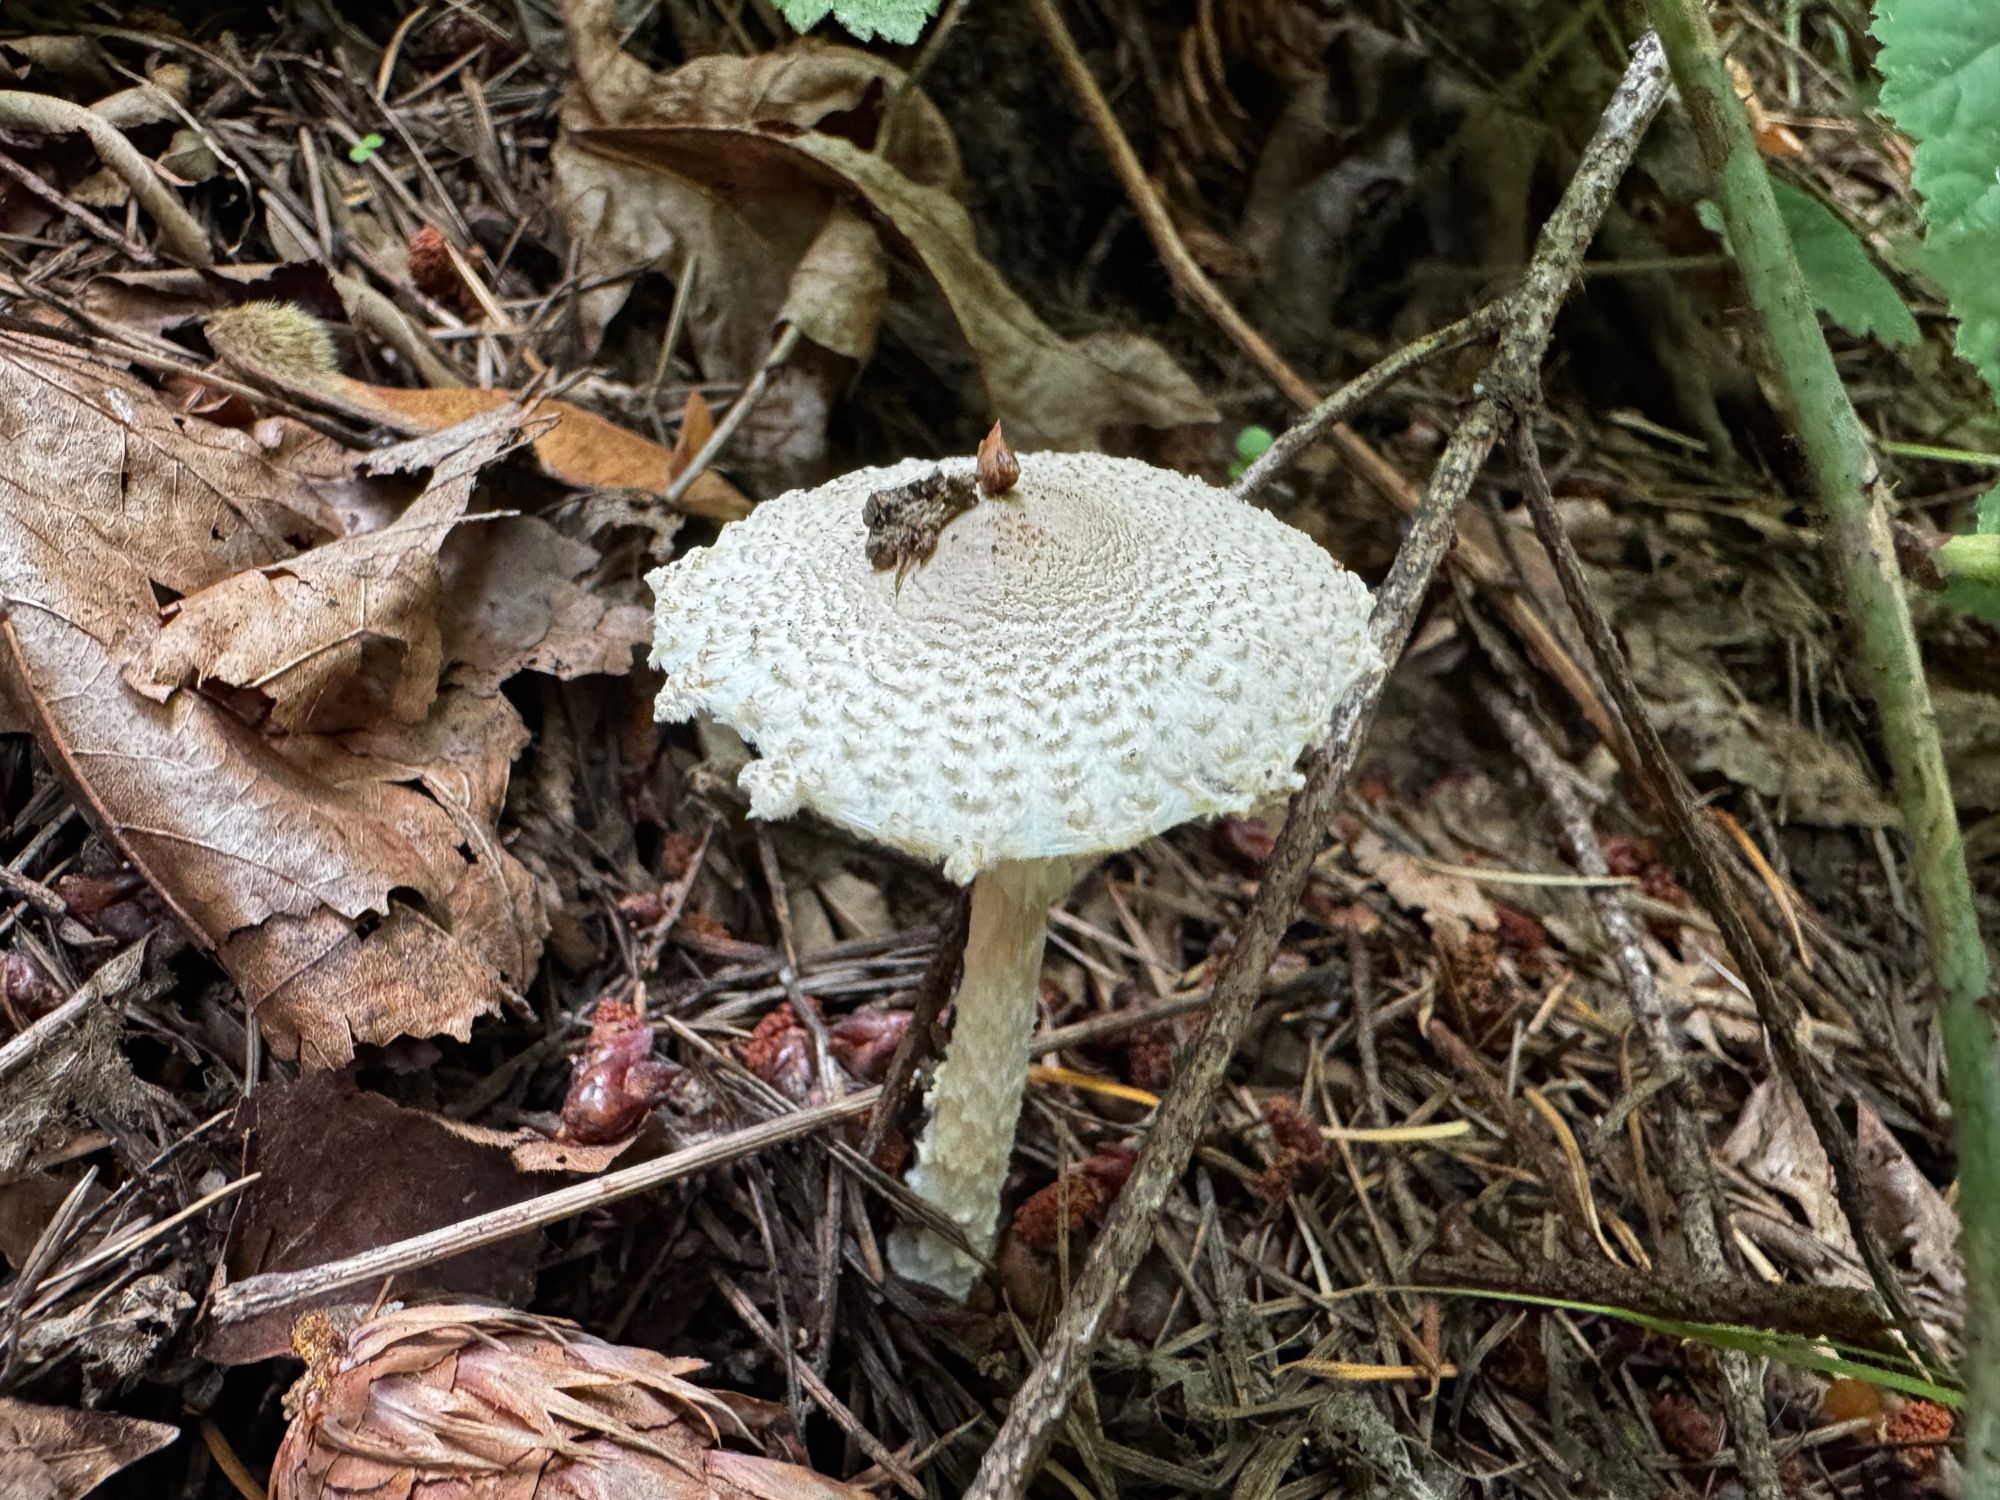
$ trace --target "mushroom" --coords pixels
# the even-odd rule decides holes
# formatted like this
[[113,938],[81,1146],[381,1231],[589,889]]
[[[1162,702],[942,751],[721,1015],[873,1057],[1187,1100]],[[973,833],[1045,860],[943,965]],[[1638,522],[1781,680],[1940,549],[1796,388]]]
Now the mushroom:
[[[657,596],[655,664],[666,673],[656,716],[677,721],[704,712],[751,740],[759,755],[739,775],[754,817],[780,820],[803,809],[928,862],[971,890],[970,922],[950,1044],[927,1097],[931,1113],[908,1182],[984,1253],[993,1245],[1034,1029],[1048,907],[1067,892],[1079,860],[1131,847],[1184,821],[1247,810],[1298,786],[1297,757],[1325,728],[1341,693],[1378,659],[1367,629],[1370,591],[1305,535],[1220,488],[1133,460],[1055,452],[1020,454],[1018,482],[997,497],[974,492],[972,459],[910,461],[771,499],[705,547],[649,575]],[[979,1264],[932,1231],[902,1229],[889,1242],[897,1271],[963,1299]],[[905,501],[932,520],[913,546],[887,547]]]

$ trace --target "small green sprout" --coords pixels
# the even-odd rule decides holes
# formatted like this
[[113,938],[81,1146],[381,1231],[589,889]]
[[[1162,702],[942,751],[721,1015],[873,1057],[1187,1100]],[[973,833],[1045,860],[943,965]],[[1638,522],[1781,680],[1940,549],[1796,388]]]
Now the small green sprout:
[[1230,478],[1235,481],[1260,457],[1271,447],[1275,439],[1270,430],[1260,425],[1251,424],[1246,426],[1239,431],[1234,444],[1235,457],[1230,469]]
[[369,132],[358,139],[348,150],[348,159],[353,163],[359,165],[367,163],[385,144],[385,137],[376,132]]

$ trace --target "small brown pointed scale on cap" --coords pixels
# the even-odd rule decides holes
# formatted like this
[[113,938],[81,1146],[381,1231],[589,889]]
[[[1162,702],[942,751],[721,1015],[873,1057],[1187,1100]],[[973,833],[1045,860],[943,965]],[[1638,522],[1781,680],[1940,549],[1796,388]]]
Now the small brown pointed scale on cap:
[[978,487],[982,495],[990,498],[1005,494],[1018,483],[1021,474],[1020,461],[1005,441],[1000,424],[997,420],[977,449],[976,472]]

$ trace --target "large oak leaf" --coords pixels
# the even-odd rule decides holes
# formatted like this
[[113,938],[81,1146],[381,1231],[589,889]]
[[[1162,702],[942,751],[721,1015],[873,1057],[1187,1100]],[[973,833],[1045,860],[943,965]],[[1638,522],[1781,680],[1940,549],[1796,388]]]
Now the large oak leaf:
[[[519,717],[492,687],[525,664],[561,672],[618,669],[630,660],[631,611],[605,607],[578,588],[589,550],[556,537],[511,566],[459,557],[448,625],[440,615],[436,534],[464,511],[473,473],[513,436],[490,428],[465,449],[438,437],[430,487],[370,540],[346,537],[333,510],[243,434],[171,412],[139,381],[51,341],[0,338],[0,679],[17,722],[27,725],[94,820],[237,981],[274,1048],[318,1066],[344,1062],[356,1043],[442,1033],[461,1036],[532,976],[547,923],[536,884],[496,831],[511,761],[526,739]],[[243,688],[275,689],[278,706],[346,688],[371,666],[364,652],[308,688],[270,670],[290,653],[336,657],[366,613],[354,601],[414,559],[418,584],[396,607],[409,633],[442,641],[409,681],[424,703],[414,723],[388,716],[340,735],[291,731],[244,708]],[[313,608],[243,609],[228,597],[272,586],[295,590],[334,621],[317,634],[305,627]],[[168,631],[183,635],[177,656],[160,646]]]

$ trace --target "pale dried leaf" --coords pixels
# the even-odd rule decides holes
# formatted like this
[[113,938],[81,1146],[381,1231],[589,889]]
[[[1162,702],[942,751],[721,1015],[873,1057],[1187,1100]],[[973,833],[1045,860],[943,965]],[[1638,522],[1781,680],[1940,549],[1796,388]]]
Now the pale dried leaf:
[[887,265],[880,241],[870,224],[845,205],[835,205],[793,272],[780,316],[822,347],[864,364],[872,355],[888,291]]
[[565,679],[593,673],[625,674],[631,668],[634,649],[651,638],[651,612],[642,606],[610,604],[582,584],[599,560],[593,549],[563,536],[538,518],[512,516],[456,532],[440,560],[444,590],[441,617],[446,657],[460,664],[455,680],[486,693],[520,670],[536,670]]
[[1862,1101],[1857,1107],[1856,1156],[1873,1205],[1875,1222],[1894,1253],[1908,1253],[1912,1267],[1948,1296],[1959,1297],[1964,1291],[1964,1270],[1957,1251],[1958,1225],[1956,1216],[1936,1187],[1928,1180],[1871,1106]]
[[1804,1214],[1816,1237],[1851,1254],[1854,1244],[1834,1189],[1833,1169],[1795,1090],[1781,1078],[1771,1077],[1756,1086],[1720,1151],[1721,1159],[1742,1169],[1751,1179],[1791,1200]]
[[174,1426],[109,1413],[43,1406],[0,1396],[0,1492],[10,1500],[80,1500],[112,1475],[174,1441],[180,1433]]
[[1489,932],[1498,926],[1498,913],[1477,885],[1464,877],[1431,869],[1413,856],[1391,848],[1378,834],[1365,830],[1351,843],[1351,854],[1358,867],[1381,882],[1393,901],[1404,908],[1422,916],[1429,925],[1447,937],[1462,937],[1468,928]]

